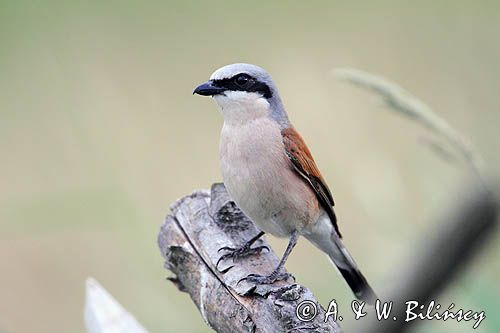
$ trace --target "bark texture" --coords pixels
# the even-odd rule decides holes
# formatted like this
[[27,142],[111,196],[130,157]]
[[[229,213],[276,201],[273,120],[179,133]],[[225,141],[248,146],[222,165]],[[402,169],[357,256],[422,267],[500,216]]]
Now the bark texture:
[[[235,260],[229,259],[220,262],[217,270],[216,263],[225,252],[218,252],[223,246],[238,248],[260,232],[229,198],[223,184],[214,184],[210,191],[197,191],[177,201],[171,206],[172,214],[168,216],[159,233],[158,243],[167,268],[176,275],[170,278],[180,290],[188,293],[199,310],[205,322],[217,332],[341,332],[340,328],[331,318],[324,323],[325,311],[308,289],[296,283],[292,278],[269,285],[256,285],[241,279],[252,273],[269,274],[278,265],[279,258],[270,250]],[[318,314],[310,321],[300,321],[296,314],[298,304],[305,300],[310,300],[315,304]],[[264,236],[252,246],[268,245]]]

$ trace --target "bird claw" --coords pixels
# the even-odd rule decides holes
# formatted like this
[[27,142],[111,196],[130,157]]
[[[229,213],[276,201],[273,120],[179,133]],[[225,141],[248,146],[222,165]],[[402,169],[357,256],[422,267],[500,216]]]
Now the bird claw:
[[[221,256],[218,260],[216,264],[216,269],[219,270],[218,266],[219,266],[220,262],[230,258],[234,261],[236,259],[249,256],[251,255],[258,254],[264,250],[270,251],[269,247],[265,246],[265,245],[252,248],[246,244],[239,248],[223,247],[218,250],[218,252],[225,250],[230,252]],[[220,272],[224,273],[228,271],[228,268]]]
[[228,272],[228,271],[234,267],[234,265],[231,265],[224,269],[219,271],[220,273],[224,274]]
[[224,250],[229,251],[235,251],[236,249],[231,247],[225,246],[221,248],[217,251],[219,253]]
[[272,284],[277,281],[281,281],[286,280],[291,277],[293,278],[293,277],[290,273],[284,272],[276,272],[276,271],[267,276],[264,276],[256,274],[250,274],[247,276],[241,279],[237,282],[237,286],[241,281],[246,281],[260,285],[263,284]]

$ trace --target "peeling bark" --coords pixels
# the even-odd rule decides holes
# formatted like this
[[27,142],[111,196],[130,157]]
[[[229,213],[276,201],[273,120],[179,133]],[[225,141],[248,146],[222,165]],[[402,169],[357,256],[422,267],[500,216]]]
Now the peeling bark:
[[[337,332],[341,332],[340,326],[331,319],[324,322],[325,312],[308,289],[294,282],[292,278],[269,285],[259,285],[246,281],[237,282],[251,273],[268,274],[278,265],[279,260],[272,250],[238,259],[234,262],[230,259],[220,262],[218,271],[215,264],[223,254],[217,251],[224,246],[238,248],[260,232],[230,199],[223,184],[214,184],[210,192],[204,191],[195,192],[175,202],[171,208],[172,214],[168,216],[159,233],[158,241],[161,252],[165,260],[165,267],[176,275],[170,279],[182,291],[187,292],[199,310],[205,322],[217,332]],[[304,300],[310,300],[317,306],[318,315],[310,322],[301,322],[296,315],[297,305]],[[264,237],[257,241],[253,246],[268,245]]]

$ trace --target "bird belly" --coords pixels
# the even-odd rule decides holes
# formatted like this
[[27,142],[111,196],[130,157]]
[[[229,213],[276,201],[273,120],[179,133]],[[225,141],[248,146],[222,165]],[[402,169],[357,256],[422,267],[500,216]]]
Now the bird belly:
[[224,125],[221,135],[220,155],[222,176],[229,194],[240,208],[261,230],[279,237],[287,237],[295,230],[300,230],[316,221],[319,215],[319,209],[317,199],[307,183],[294,171],[285,151],[280,129],[278,124],[268,118],[261,118],[242,125]]

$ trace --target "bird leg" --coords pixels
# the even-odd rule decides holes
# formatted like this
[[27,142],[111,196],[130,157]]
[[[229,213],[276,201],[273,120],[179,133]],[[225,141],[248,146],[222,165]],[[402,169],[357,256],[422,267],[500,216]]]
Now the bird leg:
[[285,280],[292,275],[286,272],[281,272],[281,271],[287,260],[291,252],[295,246],[299,237],[298,232],[294,231],[292,234],[287,247],[284,254],[277,267],[270,275],[266,276],[255,274],[251,274],[244,278],[238,281],[238,283],[244,280],[258,284],[271,284],[277,281]]
[[253,248],[250,247],[256,241],[266,233],[262,231],[239,248],[234,248],[225,246],[219,249],[218,252],[223,251],[229,251],[220,257],[216,264],[217,269],[220,262],[229,258],[233,258],[233,263],[235,259],[259,253],[265,249],[269,251],[269,248],[266,246],[260,246]]

